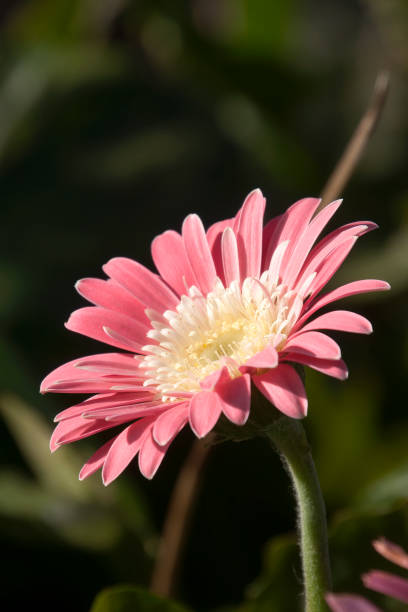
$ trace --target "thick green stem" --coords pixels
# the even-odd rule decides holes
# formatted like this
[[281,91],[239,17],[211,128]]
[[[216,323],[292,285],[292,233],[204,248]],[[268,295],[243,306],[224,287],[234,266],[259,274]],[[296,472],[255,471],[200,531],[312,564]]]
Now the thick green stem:
[[326,516],[325,507],[315,467],[302,423],[286,417],[280,417],[266,433],[274,446],[278,450],[291,477],[296,494],[298,511],[298,528],[300,532],[300,543],[304,584],[305,612],[325,612],[327,608],[324,598],[325,593],[331,589],[331,578],[328,548]]

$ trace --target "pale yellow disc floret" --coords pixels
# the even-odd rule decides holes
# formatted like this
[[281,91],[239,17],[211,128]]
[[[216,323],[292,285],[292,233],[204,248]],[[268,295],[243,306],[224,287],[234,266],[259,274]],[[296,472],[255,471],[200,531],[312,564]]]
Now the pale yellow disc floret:
[[278,350],[283,347],[290,331],[298,317],[303,301],[292,291],[286,291],[284,287],[272,284],[266,271],[259,279],[248,277],[241,285],[235,280],[226,288],[218,279],[212,292],[205,296],[194,286],[189,289],[188,296],[182,296],[175,311],[166,311],[161,320],[148,310],[152,328],[147,335],[157,343],[143,347],[148,353],[141,362],[140,367],[146,370],[146,386],[155,387],[165,401],[170,393],[173,399],[177,393],[200,391],[200,381],[226,364],[232,377],[240,375],[239,368],[250,358],[270,344]]

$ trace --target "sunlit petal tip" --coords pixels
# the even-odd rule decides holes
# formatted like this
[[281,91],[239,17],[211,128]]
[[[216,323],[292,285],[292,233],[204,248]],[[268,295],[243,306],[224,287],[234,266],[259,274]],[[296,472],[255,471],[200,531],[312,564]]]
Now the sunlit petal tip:
[[102,482],[105,487],[106,487],[110,484],[111,484],[112,481],[104,478],[103,471],[102,474]]
[[55,443],[50,443],[50,446],[49,446],[51,454],[53,454],[63,445],[58,444],[54,442]]
[[248,195],[246,199],[248,200],[251,197],[255,196],[259,197],[264,198],[262,191],[259,187],[255,188],[248,194]]
[[375,550],[385,558],[390,561],[408,570],[408,554],[403,548],[387,539],[383,537],[373,540],[372,544]]
[[79,293],[81,293],[81,286],[83,283],[85,279],[79,279],[79,280],[75,282],[74,286],[75,290]]

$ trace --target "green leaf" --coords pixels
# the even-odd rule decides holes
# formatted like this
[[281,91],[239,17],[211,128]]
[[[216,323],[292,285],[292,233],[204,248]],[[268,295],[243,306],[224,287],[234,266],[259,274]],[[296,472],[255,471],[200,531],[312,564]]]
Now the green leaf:
[[34,481],[15,471],[5,471],[0,471],[0,515],[7,516],[22,520],[38,520],[43,521],[44,517],[54,512],[54,497],[48,493],[39,485]]
[[241,606],[237,608],[238,612],[268,612],[272,610],[279,610],[279,612],[292,612],[300,607],[302,587],[300,581],[300,569],[295,535],[289,534],[273,538],[266,546],[262,571],[260,575],[246,590],[247,601]]
[[0,410],[23,455],[40,482],[48,489],[56,493],[78,501],[84,501],[90,498],[90,492],[88,487],[82,487],[77,477],[78,470],[80,464],[75,452],[70,448],[66,448],[51,457],[49,447],[49,441],[51,433],[51,429],[44,419],[32,408],[15,395],[8,394],[0,397]]
[[84,460],[81,453],[72,447],[64,447],[51,456],[49,446],[51,428],[37,411],[16,396],[9,394],[0,397],[0,410],[24,458],[36,477],[36,482],[16,474],[0,473],[0,514],[10,517],[13,513],[21,520],[35,520],[50,528],[66,541],[75,546],[96,549],[108,549],[116,544],[125,530],[132,533],[142,547],[144,555],[151,556],[156,547],[157,539],[143,495],[134,482],[130,488],[125,482],[115,483],[108,489],[104,487],[99,479],[87,479],[84,483],[78,480],[78,471]]
[[[229,43],[237,55],[239,54],[263,58],[268,57],[286,57],[295,31],[294,12],[293,2],[290,0],[269,2],[269,0],[242,0],[234,4],[234,9],[231,13],[232,19],[227,19],[221,24],[225,34],[224,42]],[[258,18],[262,14],[262,19]]]
[[93,604],[90,612],[187,612],[187,608],[175,602],[159,597],[140,587],[128,585],[120,585],[103,590],[98,594]]
[[52,492],[37,482],[15,471],[0,471],[0,514],[3,528],[10,522],[18,522],[19,527],[18,534],[24,540],[29,529],[31,538],[35,538],[36,534],[41,540],[46,533],[48,537],[61,539],[73,546],[98,551],[111,550],[118,543],[123,532],[122,526],[118,520],[104,508],[95,504],[84,504]]
[[378,478],[361,490],[354,500],[353,506],[362,510],[375,508],[377,512],[389,512],[394,508],[401,504],[406,504],[408,487],[408,463],[407,462],[398,466],[382,477]]

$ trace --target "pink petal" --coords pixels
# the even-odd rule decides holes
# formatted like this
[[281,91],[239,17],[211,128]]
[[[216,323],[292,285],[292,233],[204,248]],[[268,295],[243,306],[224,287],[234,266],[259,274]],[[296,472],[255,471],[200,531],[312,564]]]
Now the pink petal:
[[408,554],[403,548],[384,538],[380,538],[372,542],[373,546],[378,553],[388,560],[396,564],[405,569],[408,569]]
[[107,393],[118,390],[118,388],[122,388],[126,385],[129,389],[129,385],[137,392],[143,391],[145,387],[136,384],[133,380],[126,379],[119,377],[102,377],[98,378],[94,378],[62,381],[58,381],[49,386],[47,390],[48,392],[69,393]]
[[[111,402],[107,401],[101,401],[99,405],[90,404],[83,402],[67,409],[60,413],[54,420],[58,422],[80,416],[84,419],[98,419],[113,420],[110,418],[106,418],[113,415],[122,419],[125,416],[129,416],[128,412],[132,412],[141,416],[141,412],[145,413],[154,412],[152,407],[155,406],[155,412],[157,412],[157,407],[158,401],[153,402],[152,399],[155,396],[140,392],[141,393],[132,393],[132,399],[127,401],[124,399],[120,401]],[[126,419],[131,421],[131,418]]]
[[147,417],[132,424],[124,430],[117,436],[108,453],[102,471],[102,477],[104,485],[107,486],[120,475],[139,451],[145,436],[148,435],[151,425],[154,419]]
[[359,596],[344,594],[335,595],[330,593],[326,595],[326,601],[333,612],[382,612],[378,608],[363,598]]
[[124,405],[113,407],[108,407],[104,409],[90,409],[83,411],[82,416],[83,419],[103,419],[113,425],[113,422],[134,420],[143,416],[158,415],[167,406],[159,400],[150,401],[141,399],[139,403],[136,402],[132,404]]
[[116,438],[114,437],[97,450],[85,463],[82,468],[79,474],[79,480],[83,480],[94,473],[103,466],[107,455],[110,449]]
[[196,284],[195,278],[186,253],[181,235],[174,231],[167,231],[153,239],[151,248],[153,260],[162,278],[176,291],[178,295],[186,294],[186,288]]
[[92,372],[96,372],[109,375],[130,375],[140,377],[139,362],[133,354],[115,353],[106,353],[104,354],[97,354],[77,359],[74,366],[76,370]]
[[214,244],[218,237],[220,237],[225,229],[228,227],[232,227],[234,222],[233,218],[224,220],[215,223],[209,227],[206,234],[207,240],[210,250],[212,250]]
[[216,272],[217,277],[225,284],[222,253],[221,244],[223,231],[228,227],[232,228],[234,219],[227,219],[213,224],[207,231],[206,235],[208,244],[210,249]]
[[267,345],[264,349],[256,354],[245,362],[244,366],[240,367],[241,371],[248,371],[247,368],[251,369],[264,368],[275,368],[278,364],[279,357],[277,352],[275,348],[271,345]]
[[288,416],[299,420],[307,415],[307,399],[303,383],[300,377],[294,369],[287,364],[280,364],[277,368],[269,370],[267,373],[259,376],[253,376],[254,383],[257,387],[276,408]]
[[280,276],[280,272],[283,258],[288,247],[290,241],[284,241],[279,244],[275,250],[270,261],[269,272],[269,277],[272,284],[278,284]]
[[264,270],[269,267],[270,260],[273,253],[272,246],[269,248],[270,242],[275,249],[279,242],[278,238],[276,238],[275,234],[280,226],[282,215],[280,215],[273,218],[264,226],[263,233],[263,255],[261,269]]
[[341,352],[339,346],[333,339],[322,333],[313,331],[309,331],[305,332],[300,332],[295,335],[290,337],[284,348],[284,352],[300,353],[321,359],[332,359],[336,360],[341,358]]
[[231,379],[228,369],[225,365],[218,370],[209,375],[200,381],[200,385],[203,390],[209,391],[213,391],[220,384],[228,383]]
[[[315,198],[306,198],[294,203],[285,213],[280,216],[280,220],[269,242],[266,255],[266,264],[270,261],[272,255],[279,243],[289,240],[294,245],[301,234],[308,224],[312,216],[321,201]],[[292,245],[290,252],[294,249]],[[287,263],[289,258],[285,258]]]
[[233,280],[240,280],[240,267],[238,253],[237,241],[234,233],[231,228],[227,227],[222,234],[221,243],[221,248],[225,286],[229,286]]
[[141,302],[147,307],[162,313],[168,309],[173,310],[177,305],[179,300],[170,288],[163,282],[159,276],[155,274],[139,263],[127,258],[120,257],[111,259],[108,263],[103,266],[105,273],[129,291]]
[[301,286],[306,278],[318,268],[326,258],[345,242],[352,238],[357,238],[376,228],[376,224],[368,222],[356,222],[341,227],[324,237],[312,250],[308,256],[302,269],[297,281],[297,287]]
[[244,371],[242,376],[231,379],[227,366],[223,366],[222,368],[208,376],[200,382],[201,387],[208,392],[213,392],[217,397],[217,401],[220,402],[221,409],[227,417],[231,421],[238,425],[243,425],[246,421],[249,415],[250,405],[250,376]]
[[98,306],[121,313],[136,319],[147,326],[150,326],[150,322],[145,313],[145,305],[138,300],[127,290],[110,279],[106,280],[91,278],[86,278],[78,281],[75,286],[76,289],[80,295],[89,301]]
[[218,394],[212,391],[202,391],[193,396],[190,404],[189,419],[191,428],[197,437],[201,438],[208,434],[213,428],[217,422],[222,410],[222,406]]
[[161,446],[165,446],[184,426],[188,420],[188,403],[183,403],[175,408],[171,408],[167,410],[158,417],[155,422],[152,431],[154,440]]
[[[112,353],[95,355],[71,361],[58,367],[45,377],[41,384],[40,389],[41,393],[58,391],[62,392],[94,392],[93,389],[100,388],[104,390],[100,392],[109,392],[112,384],[112,380],[118,380],[118,374],[123,371],[123,376],[119,379],[124,380],[130,376],[135,383],[145,379],[141,377],[137,367],[137,361],[130,356]],[[134,369],[132,370],[129,364],[134,364]]]
[[363,583],[366,587],[383,594],[388,595],[403,602],[408,604],[408,580],[386,572],[374,570],[362,576]]
[[46,376],[43,380],[40,386],[40,392],[44,393],[48,392],[50,387],[55,383],[64,380],[68,380],[75,379],[73,380],[84,379],[89,379],[89,372],[78,370],[77,366],[78,358],[60,366],[55,369]]
[[141,323],[125,315],[98,307],[85,307],[73,312],[65,325],[67,329],[122,349],[129,350],[135,352],[143,352],[142,347],[146,345],[147,341],[146,334],[149,328]]
[[364,317],[354,312],[338,310],[326,313],[318,317],[306,325],[302,327],[302,332],[320,329],[344,331],[354,333],[368,334],[372,333],[372,324]]
[[218,385],[216,389],[221,404],[222,410],[226,417],[232,422],[237,425],[244,425],[249,417],[250,409],[251,392],[250,387],[250,376],[245,374],[222,384]]
[[328,255],[326,259],[320,264],[316,271],[317,273],[308,290],[308,294],[310,294],[312,299],[328,282],[334,275],[340,267],[350,252],[357,240],[357,237],[353,237],[346,240],[338,247]]
[[197,215],[193,214],[187,217],[183,224],[182,233],[187,256],[197,282],[199,289],[205,294],[213,290],[216,279],[216,272],[214,264],[201,220]]
[[[276,232],[276,241],[272,251],[273,252],[279,243],[289,240],[289,246],[285,254],[282,266],[282,274],[285,274],[286,267],[290,260],[293,251],[300,237],[303,233],[316,209],[319,206],[320,200],[315,198],[304,198],[291,206],[282,216],[280,227]],[[272,243],[270,243],[269,248],[272,248]]]
[[95,395],[87,399],[60,412],[54,419],[55,423],[76,416],[81,416],[84,411],[92,409],[95,410],[99,409],[104,409],[108,407],[127,405],[131,402],[135,402],[140,394],[133,392],[126,393],[112,393]]
[[312,303],[310,307],[301,318],[295,327],[301,326],[305,320],[306,320],[319,309],[337,300],[359,294],[374,291],[381,291],[390,289],[390,285],[386,281],[367,279],[369,280],[363,280],[351,282],[327,293]]
[[164,446],[159,446],[152,437],[151,431],[149,431],[143,441],[139,454],[138,461],[140,472],[148,479],[152,479],[160,465],[171,442],[171,441]]
[[293,286],[298,275],[313,245],[321,232],[342,203],[342,200],[337,200],[326,206],[310,223],[304,230],[302,235],[299,238],[291,256],[282,282],[289,287]]
[[241,276],[242,281],[249,276],[254,277],[258,277],[260,273],[262,254],[262,236],[263,218],[266,200],[259,189],[255,189],[246,198],[237,218],[237,222],[234,225],[234,229],[237,239]]
[[55,428],[50,440],[50,448],[51,452],[55,452],[61,445],[70,443],[93,435],[111,428],[113,427],[112,423],[108,423],[104,420],[87,421],[81,417],[77,417],[59,422]]
[[298,363],[312,368],[329,376],[342,380],[348,379],[348,370],[346,365],[343,360],[339,359],[337,360],[319,359],[300,353],[285,353],[281,360]]

